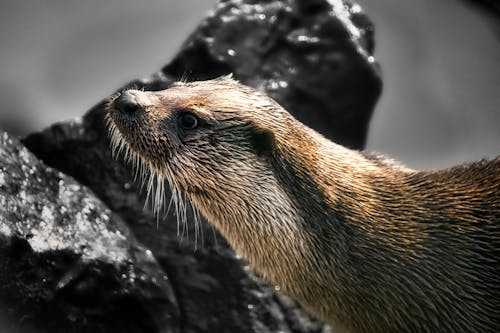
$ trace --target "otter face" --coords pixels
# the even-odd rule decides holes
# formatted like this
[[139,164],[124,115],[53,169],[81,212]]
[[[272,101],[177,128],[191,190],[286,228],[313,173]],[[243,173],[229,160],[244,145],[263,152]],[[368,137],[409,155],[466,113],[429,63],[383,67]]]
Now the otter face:
[[269,112],[277,109],[277,104],[264,95],[227,77],[213,80],[187,83],[176,83],[166,90],[155,92],[127,90],[109,101],[109,121],[112,144],[115,150],[124,150],[127,157],[139,166],[144,166],[159,178],[168,180],[171,187],[189,195],[219,197],[235,192],[234,185],[253,186],[252,182],[262,179],[262,174],[271,172],[265,161],[272,155],[275,143],[273,132],[267,125],[276,123],[276,117],[281,117],[287,112]]

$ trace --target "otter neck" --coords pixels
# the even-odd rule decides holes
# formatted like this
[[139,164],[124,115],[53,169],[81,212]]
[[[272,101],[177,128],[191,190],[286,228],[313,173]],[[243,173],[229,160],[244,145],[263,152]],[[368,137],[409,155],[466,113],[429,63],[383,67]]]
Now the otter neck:
[[[235,250],[245,258],[253,268],[271,281],[280,285],[286,283],[280,277],[289,276],[288,271],[293,270],[296,263],[293,259],[301,255],[302,237],[300,227],[302,223],[299,216],[294,213],[298,210],[287,194],[281,187],[272,172],[261,172],[251,181],[247,182],[248,177],[234,175],[232,179],[226,179],[227,183],[239,185],[225,188],[191,196],[192,202],[202,213],[224,236]],[[264,165],[261,161],[254,164],[257,169],[264,170]],[[246,190],[250,190],[248,195],[241,196]],[[291,255],[291,251],[297,253]]]
[[[337,235],[332,234],[331,252],[333,260],[344,247],[341,229],[344,227],[337,217],[351,212],[343,212],[339,202],[343,200],[343,192],[351,186],[363,188],[362,180],[367,177],[356,173],[366,172],[367,161],[359,153],[337,145],[299,123],[286,127],[293,130],[302,127],[302,132],[276,135],[277,148],[272,157],[252,162],[252,166],[257,171],[253,177],[234,174],[233,179],[226,180],[231,186],[192,196],[192,201],[208,220],[218,228],[235,250],[248,260],[252,267],[275,283],[285,286],[292,286],[300,281],[292,283],[283,279],[293,276],[305,283],[309,277],[297,275],[316,269],[317,261],[312,244],[325,233],[332,233],[332,222],[339,228]],[[225,174],[231,178],[234,172]],[[359,170],[352,167],[359,164]],[[337,275],[334,267],[331,273]]]

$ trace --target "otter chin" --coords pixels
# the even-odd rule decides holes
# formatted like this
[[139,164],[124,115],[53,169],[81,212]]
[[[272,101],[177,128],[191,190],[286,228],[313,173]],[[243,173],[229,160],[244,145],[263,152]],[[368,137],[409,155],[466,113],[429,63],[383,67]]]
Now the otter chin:
[[[143,172],[151,173],[150,184],[168,182],[176,198],[185,198],[222,233],[234,249],[248,261],[251,267],[300,302],[306,310],[344,332],[499,332],[500,323],[500,158],[479,161],[441,170],[419,171],[410,169],[382,156],[351,150],[334,143],[298,121],[271,98],[226,76],[213,80],[174,84],[166,90],[153,92],[128,90],[110,99],[108,117],[113,149],[121,151]],[[156,212],[162,207],[163,191],[157,191],[153,198]]]

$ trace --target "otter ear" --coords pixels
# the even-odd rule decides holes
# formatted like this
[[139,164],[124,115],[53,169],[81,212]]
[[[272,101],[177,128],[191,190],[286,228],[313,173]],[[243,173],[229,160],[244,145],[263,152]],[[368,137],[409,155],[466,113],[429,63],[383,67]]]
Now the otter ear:
[[252,147],[258,156],[271,156],[275,146],[275,137],[273,132],[267,129],[262,128],[255,125],[251,125],[249,129],[249,141]]

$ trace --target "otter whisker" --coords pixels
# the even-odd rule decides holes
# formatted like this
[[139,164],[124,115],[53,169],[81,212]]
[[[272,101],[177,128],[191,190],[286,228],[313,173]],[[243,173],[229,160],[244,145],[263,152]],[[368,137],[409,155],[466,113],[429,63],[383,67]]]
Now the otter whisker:
[[144,185],[146,193],[145,203],[144,205],[144,209],[147,209],[150,195],[150,193],[152,186],[152,180],[153,178],[151,172],[146,179]]
[[[183,223],[181,214],[182,200],[180,193],[176,188],[174,192],[174,197],[175,213],[177,221],[177,235],[180,236],[180,240],[182,241],[184,234],[184,225]],[[182,231],[181,233],[180,229],[182,225]]]
[[140,173],[140,169],[139,160],[136,154],[133,154],[133,161],[134,177],[134,181],[135,183],[138,179]]
[[[122,157],[127,164],[131,165],[134,173],[134,182],[140,181],[140,191],[146,191],[146,197],[144,205],[144,209],[150,208],[156,217],[157,226],[159,224],[160,214],[169,214],[172,205],[175,209],[174,213],[177,221],[177,233],[182,243],[185,235],[188,242],[189,241],[188,208],[190,205],[193,216],[195,232],[195,250],[197,250],[198,240],[200,237],[203,245],[203,235],[200,228],[200,216],[198,211],[192,204],[186,194],[180,191],[170,170],[166,171],[168,174],[166,175],[157,171],[149,161],[144,161],[142,157],[132,150],[108,113],[105,117],[106,124],[109,128],[108,135],[110,139],[111,153],[114,159]],[[165,204],[166,199],[165,188],[167,180],[171,190],[171,196],[168,205]],[[115,96],[107,103],[110,105]]]
[[163,196],[164,198],[164,189],[163,185],[164,183],[162,177],[158,172],[156,175],[156,185],[155,198],[153,211],[156,216],[157,220],[157,226],[158,228],[159,218],[161,213],[162,207],[162,205],[164,201]]
[[[117,158],[121,152],[124,149],[128,151],[130,149],[114,124],[108,120],[107,120],[109,128],[110,128],[109,134],[108,134],[110,138],[111,148],[113,158]],[[109,120],[109,117],[105,118]]]
[[118,157],[122,154],[124,150],[128,150],[128,146],[127,146],[125,141],[122,138],[119,142],[117,154],[117,158]]
[[139,191],[143,192],[148,179],[149,171],[150,173],[149,169],[141,159],[140,168],[140,186]]
[[190,205],[192,210],[194,223],[195,231],[195,251],[197,250],[198,238],[199,236],[201,239],[201,247],[203,247],[204,243],[203,228],[201,228],[201,223],[199,211],[198,211],[190,201]]
[[[173,194],[175,209],[174,214],[175,214],[177,222],[177,235],[179,238],[180,234],[180,227],[179,212],[178,193],[176,189],[174,192],[173,190]],[[181,239],[182,241],[182,238]]]
[[193,71],[186,72],[188,71],[184,71],[179,80],[179,82],[186,83],[188,82],[189,77],[192,72]]
[[187,221],[185,196],[183,194],[178,188],[175,183],[174,183],[172,188],[176,190],[174,191],[175,195],[174,201],[175,207],[175,213],[177,221],[177,232],[181,242],[184,240],[184,236],[186,236],[186,240],[189,241],[189,233],[187,229]]
[[168,206],[166,209],[166,211],[165,215],[168,215],[170,212],[171,206],[172,208],[172,204],[174,200],[174,195],[172,190],[171,193],[172,191]]
[[165,182],[163,178],[163,176],[161,176],[161,181],[159,185],[160,197],[159,195],[158,209],[157,215],[163,215],[165,212]]
[[164,201],[164,195],[163,178],[158,172],[156,175],[156,189],[154,201],[154,208],[153,210],[156,215],[160,215],[161,211],[161,205]]
[[179,192],[179,213],[178,218],[182,224],[182,229],[181,240],[184,236],[185,233],[187,241],[189,241],[189,231],[187,227],[186,215],[185,210],[186,212],[186,206],[184,201],[183,194]]

